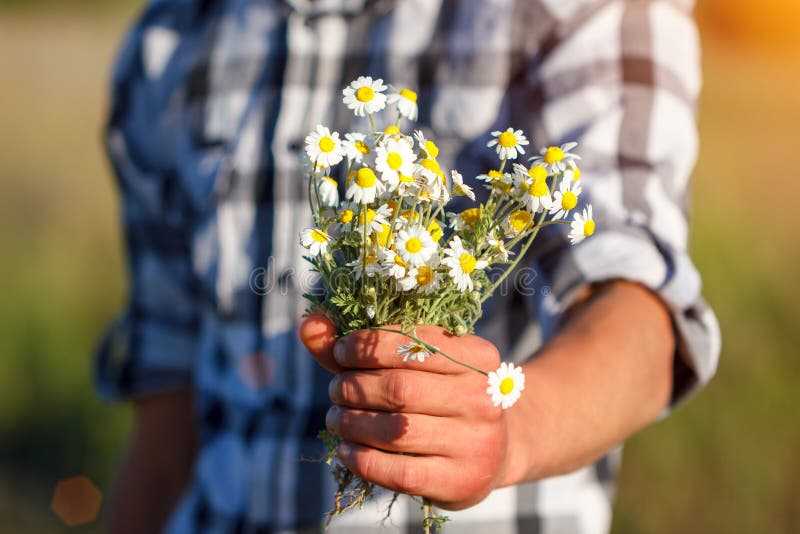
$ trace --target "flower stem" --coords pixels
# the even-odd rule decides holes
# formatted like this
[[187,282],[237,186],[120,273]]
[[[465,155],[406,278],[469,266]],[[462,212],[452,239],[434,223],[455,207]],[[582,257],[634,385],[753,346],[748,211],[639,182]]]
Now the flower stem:
[[440,354],[449,360],[456,364],[488,377],[488,373],[477,368],[469,364],[460,361],[444,352],[437,347],[424,341],[418,337],[400,330],[383,327],[372,327],[369,329],[399,334],[403,335],[414,341],[430,352]]
[[431,521],[433,517],[432,506],[430,500],[426,498],[423,498],[422,511],[423,509],[423,526],[424,534],[430,534],[431,530]]

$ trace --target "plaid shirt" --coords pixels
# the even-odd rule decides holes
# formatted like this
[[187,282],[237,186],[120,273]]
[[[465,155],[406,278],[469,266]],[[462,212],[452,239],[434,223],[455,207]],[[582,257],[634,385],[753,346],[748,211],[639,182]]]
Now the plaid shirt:
[[[700,85],[698,38],[690,13],[692,0],[217,0],[154,0],[125,40],[115,69],[107,145],[120,185],[132,284],[129,307],[107,335],[97,357],[98,390],[107,398],[129,398],[170,390],[194,388],[202,442],[192,482],[167,526],[168,533],[317,532],[335,489],[326,465],[301,460],[322,454],[316,434],[324,425],[329,377],[300,346],[294,330],[304,308],[302,292],[311,279],[296,242],[299,233],[311,221],[301,169],[302,139],[319,122],[345,132],[358,125],[341,103],[341,88],[361,73],[419,90],[421,125],[434,133],[448,165],[474,177],[492,166],[488,132],[508,126],[524,129],[538,146],[578,139],[583,160],[584,188],[596,209],[598,234],[573,248],[560,227],[545,233],[525,263],[529,270],[525,290],[509,288],[490,301],[478,333],[495,342],[507,360],[525,361],[550,334],[578,288],[592,281],[620,278],[638,281],[655,291],[670,308],[677,337],[673,405],[710,379],[715,371],[720,345],[717,321],[700,296],[700,278],[687,253],[687,189],[697,150],[694,110]],[[568,475],[495,491],[480,505],[451,515],[448,533],[604,533],[609,529],[615,473],[621,456],[618,448],[595,464]],[[378,530],[387,495],[334,523],[331,532],[361,533]],[[411,532],[420,527],[419,507],[402,500],[385,526],[387,532]]]

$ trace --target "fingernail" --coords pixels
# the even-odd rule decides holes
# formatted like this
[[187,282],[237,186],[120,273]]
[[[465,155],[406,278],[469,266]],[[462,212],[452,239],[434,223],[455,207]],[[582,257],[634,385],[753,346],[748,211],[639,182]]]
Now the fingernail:
[[340,340],[335,344],[333,353],[336,361],[340,363],[344,362],[346,355],[346,348],[345,344],[343,340]]
[[346,442],[341,442],[337,448],[337,454],[340,458],[344,458],[350,456],[352,452],[352,447]]
[[330,400],[335,403],[339,396],[335,394],[339,391],[340,383],[340,375],[335,375],[331,381],[330,380],[328,391]]
[[341,411],[338,405],[333,405],[327,412],[325,421],[326,423],[326,427],[330,432],[338,433],[340,414],[341,416]]

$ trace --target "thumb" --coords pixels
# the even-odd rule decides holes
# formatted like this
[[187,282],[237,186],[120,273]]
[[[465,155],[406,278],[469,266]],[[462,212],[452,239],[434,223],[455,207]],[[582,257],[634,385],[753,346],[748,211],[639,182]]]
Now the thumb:
[[340,372],[341,368],[336,362],[333,356],[333,348],[336,341],[336,327],[331,320],[321,314],[313,314],[304,318],[299,327],[299,338],[321,366],[334,373]]

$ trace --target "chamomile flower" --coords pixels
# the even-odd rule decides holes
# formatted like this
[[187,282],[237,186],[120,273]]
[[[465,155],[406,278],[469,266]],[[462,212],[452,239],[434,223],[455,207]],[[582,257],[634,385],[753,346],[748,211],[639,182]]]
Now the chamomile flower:
[[399,280],[405,278],[408,270],[408,265],[398,253],[391,249],[385,248],[380,250],[380,256],[379,260],[386,276]]
[[446,180],[444,172],[439,164],[435,159],[429,158],[423,158],[417,162],[416,173],[424,178],[428,184],[432,184],[437,181],[444,184]]
[[539,164],[544,165],[553,172],[562,172],[566,171],[568,167],[575,165],[575,162],[581,158],[577,155],[570,152],[579,144],[572,141],[559,146],[549,146],[542,149],[539,156],[533,158],[534,164]]
[[333,207],[338,205],[339,201],[338,182],[330,176],[324,176],[319,179],[318,185],[319,201],[323,207]]
[[573,162],[569,168],[564,172],[564,178],[569,179],[573,181],[580,181],[582,174],[582,170],[578,166],[578,165]]
[[383,79],[374,79],[361,76],[349,84],[343,91],[343,102],[349,109],[353,110],[355,115],[362,117],[368,114],[372,114],[382,110],[386,104],[386,96],[383,92],[388,88],[383,83]]
[[493,230],[492,233],[488,236],[486,241],[489,246],[492,253],[492,259],[496,262],[505,263],[509,261],[509,257],[514,254],[514,253],[506,248],[504,240],[497,237]]
[[444,235],[442,227],[436,219],[431,220],[431,221],[426,229],[430,234],[433,240],[438,243]]
[[325,253],[332,238],[324,231],[317,228],[310,228],[303,231],[301,235],[301,245],[308,250],[311,256],[317,256]]
[[465,196],[474,202],[475,200],[475,195],[471,187],[468,186],[464,183],[462,175],[456,170],[452,170],[451,174],[453,185],[452,191],[454,196]]
[[550,174],[548,170],[544,165],[538,164],[534,164],[527,168],[519,163],[514,163],[514,169],[515,173],[518,178],[526,181],[545,180],[549,177]]
[[434,255],[436,261],[416,267],[410,269],[405,277],[399,280],[399,286],[404,291],[409,291],[416,289],[426,294],[429,294],[438,289],[439,285],[438,276],[435,267],[438,262],[438,257]]
[[356,171],[346,193],[346,198],[354,200],[357,203],[367,204],[373,202],[377,196],[383,192],[384,188],[373,170],[368,167],[362,167]]
[[400,115],[412,121],[416,121],[418,115],[417,94],[416,92],[408,88],[402,88],[395,92],[389,95],[388,100],[389,104],[396,104]]
[[481,210],[478,206],[473,208],[468,208],[457,214],[453,213],[448,213],[448,217],[450,218],[450,225],[455,231],[460,231],[466,228],[474,228],[480,219],[481,215]]
[[382,180],[389,185],[389,190],[394,190],[399,184],[401,175],[409,176],[414,174],[416,157],[411,146],[403,140],[389,139],[385,142],[380,144],[376,150],[375,168],[381,173]]
[[396,191],[398,195],[402,197],[409,196],[415,196],[417,192],[422,185],[418,181],[417,177],[412,174],[404,174],[400,173],[398,176],[399,179]]
[[415,342],[397,346],[397,354],[403,357],[403,362],[412,361],[418,361],[422,364],[428,356],[429,358],[432,354],[421,345]]
[[499,368],[495,371],[490,372],[487,379],[488,386],[486,392],[491,398],[494,406],[499,406],[503,409],[509,408],[516,403],[525,387],[525,376],[521,367],[517,367],[512,363],[502,362]]
[[488,265],[488,261],[476,259],[472,251],[465,249],[459,236],[455,236],[450,243],[450,245],[444,252],[445,257],[441,262],[449,268],[449,274],[458,289],[463,292],[467,290],[471,291],[473,287],[472,273],[478,270],[482,270]]
[[507,193],[511,190],[513,182],[510,174],[501,172],[496,169],[492,169],[483,174],[477,176],[476,179],[480,181],[486,182],[485,188],[491,190],[496,190]]
[[404,261],[411,266],[419,266],[429,261],[437,250],[438,246],[427,230],[417,224],[408,228],[399,231],[396,240],[396,249]]
[[319,168],[328,168],[340,162],[344,156],[338,132],[332,132],[325,126],[319,125],[305,138],[306,152],[311,161]]
[[366,134],[355,132],[345,134],[345,139],[342,143],[342,146],[347,158],[350,162],[361,163],[364,157],[369,155],[371,151],[366,139]]
[[531,212],[527,210],[516,210],[509,214],[504,224],[506,231],[509,236],[517,236],[530,229],[533,224],[533,216]]
[[421,130],[417,130],[414,132],[414,136],[419,144],[420,149],[424,151],[428,159],[435,159],[439,156],[439,149],[435,142],[426,138],[424,134]]
[[565,179],[561,181],[559,188],[554,194],[553,202],[548,209],[554,220],[558,220],[566,217],[569,212],[577,206],[578,198],[582,191],[580,183]]
[[574,245],[593,235],[596,229],[596,224],[593,218],[592,210],[592,206],[588,205],[583,211],[582,213],[576,213],[573,220],[570,225],[570,231],[568,235],[570,243]]
[[536,213],[542,211],[549,210],[552,204],[551,192],[547,184],[546,178],[542,178],[530,179],[526,173],[525,177],[520,178],[518,184],[522,194],[521,201],[531,213]]
[[339,207],[335,222],[332,228],[332,232],[337,236],[349,230],[356,219],[359,210],[358,206],[351,203],[342,203]]
[[359,210],[357,226],[359,233],[363,232],[363,227],[366,226],[367,235],[370,235],[374,232],[380,232],[383,228],[384,223],[388,226],[388,220],[391,216],[391,210],[387,204],[384,204],[377,209],[368,208],[364,206]]
[[355,279],[361,279],[366,272],[366,276],[370,278],[381,272],[381,265],[378,260],[378,256],[376,252],[372,250],[366,250],[366,253],[363,248],[362,251],[358,259],[346,264],[348,267],[352,268]]
[[521,130],[515,130],[511,127],[504,131],[494,131],[490,134],[494,137],[487,145],[489,147],[496,147],[497,154],[501,160],[509,160],[516,159],[520,154],[524,154],[526,149],[522,148],[530,143]]

